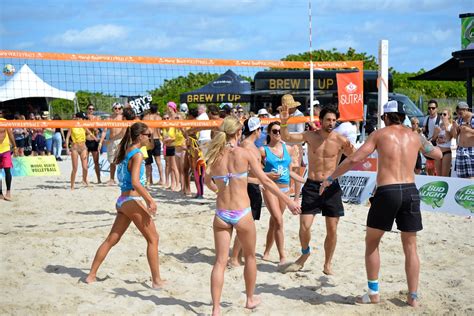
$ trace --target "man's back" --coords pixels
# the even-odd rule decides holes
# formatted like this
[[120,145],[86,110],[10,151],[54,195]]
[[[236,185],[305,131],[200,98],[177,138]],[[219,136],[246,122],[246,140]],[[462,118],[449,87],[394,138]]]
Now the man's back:
[[412,131],[408,128],[401,125],[392,125],[376,131],[371,136],[378,154],[378,161],[377,184],[379,186],[391,184],[410,183],[414,182],[414,171],[418,152],[421,146],[420,136]]

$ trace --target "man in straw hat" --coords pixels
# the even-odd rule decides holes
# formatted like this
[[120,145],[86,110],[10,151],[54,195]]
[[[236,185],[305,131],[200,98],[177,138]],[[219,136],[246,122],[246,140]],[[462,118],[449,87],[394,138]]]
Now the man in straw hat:
[[[304,114],[297,108],[302,104],[299,102],[294,100],[293,96],[290,94],[285,94],[281,100],[281,106],[288,109],[289,117],[304,117]],[[288,145],[293,147],[292,164],[291,168],[293,172],[299,174],[299,169],[302,165],[303,152],[302,143],[300,142],[287,142],[287,146]],[[305,130],[305,123],[299,123],[297,124],[290,124],[287,129],[290,134],[303,133]],[[301,185],[298,181],[294,181],[294,190],[295,196],[294,201],[299,202],[300,191],[301,189]]]
[[[332,267],[332,258],[336,247],[337,237],[337,227],[340,217],[344,215],[344,210],[342,202],[342,190],[336,180],[324,194],[320,194],[319,191],[322,181],[335,170],[342,154],[349,156],[355,152],[355,148],[346,137],[332,131],[340,114],[336,107],[325,107],[320,113],[321,130],[290,134],[288,130],[289,106],[294,106],[295,102],[286,102],[282,104],[281,119],[281,136],[284,141],[301,143],[305,141],[308,145],[308,178],[302,189],[302,198],[299,235],[301,246],[301,256],[293,263],[281,267],[281,273],[294,272],[302,269],[310,254],[311,228],[315,215],[319,213],[325,216],[326,228],[326,238],[324,243],[325,259],[323,270],[324,274],[333,274]],[[289,97],[285,100],[293,101]]]
[[405,256],[405,270],[407,278],[408,288],[407,303],[413,307],[417,306],[417,295],[420,265],[417,253],[416,235],[418,231],[422,230],[422,221],[420,209],[420,197],[415,182],[414,170],[419,150],[425,155],[437,160],[442,158],[441,150],[433,145],[421,135],[402,125],[406,115],[403,103],[393,100],[384,105],[382,118],[386,127],[373,132],[362,146],[351,156],[345,159],[331,174],[327,175],[321,186],[321,192],[329,189],[336,179],[362,161],[376,150],[378,154],[377,179],[377,188],[375,194],[371,199],[371,204],[367,219],[365,259],[368,284],[368,292],[357,299],[357,304],[380,303],[378,278],[380,267],[380,261],[379,246],[381,239],[386,231],[391,231],[394,220],[401,233],[401,239]]

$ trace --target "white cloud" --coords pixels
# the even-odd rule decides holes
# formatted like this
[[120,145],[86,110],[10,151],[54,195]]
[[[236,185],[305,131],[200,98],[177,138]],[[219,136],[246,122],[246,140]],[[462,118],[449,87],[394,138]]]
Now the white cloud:
[[206,39],[199,42],[195,44],[190,46],[192,50],[193,49],[198,51],[207,52],[219,53],[224,52],[231,52],[240,50],[244,48],[243,42],[237,39],[229,38],[217,38],[215,39]]
[[81,30],[73,29],[68,30],[63,33],[46,39],[50,44],[66,47],[71,47],[75,48],[84,47],[89,47],[114,42],[127,38],[127,29],[121,26],[112,24],[100,24],[94,26],[88,27]]

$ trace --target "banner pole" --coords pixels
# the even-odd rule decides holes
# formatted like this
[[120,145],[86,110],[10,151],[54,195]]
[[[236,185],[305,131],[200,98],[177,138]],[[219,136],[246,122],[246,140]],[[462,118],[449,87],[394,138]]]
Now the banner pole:
[[312,17],[311,0],[309,0],[309,46],[310,68],[310,92],[309,90],[310,96],[310,119],[312,123],[314,120],[314,73],[312,57]]

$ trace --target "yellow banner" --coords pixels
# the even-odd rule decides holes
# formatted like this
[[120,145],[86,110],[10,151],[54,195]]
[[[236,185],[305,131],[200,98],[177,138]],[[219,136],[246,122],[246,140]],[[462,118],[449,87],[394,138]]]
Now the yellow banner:
[[25,156],[23,157],[13,157],[13,163],[12,176],[47,176],[60,175],[60,171],[54,156]]

